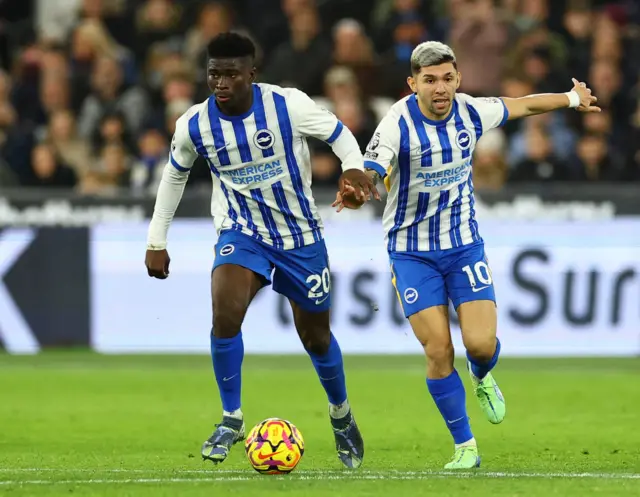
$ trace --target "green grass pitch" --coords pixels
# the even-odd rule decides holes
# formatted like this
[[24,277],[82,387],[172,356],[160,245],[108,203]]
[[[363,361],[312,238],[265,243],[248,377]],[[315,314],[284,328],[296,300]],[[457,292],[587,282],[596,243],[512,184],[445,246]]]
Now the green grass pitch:
[[449,435],[426,389],[422,357],[345,357],[350,399],[366,442],[365,463],[359,472],[343,471],[334,451],[325,397],[307,357],[246,357],[243,380],[243,408],[248,426],[268,417],[284,417],[297,425],[305,438],[306,452],[297,470],[288,476],[261,476],[248,467],[242,446],[236,446],[226,463],[217,467],[200,460],[200,445],[219,420],[221,410],[208,356],[103,356],[87,352],[50,352],[31,357],[0,356],[0,495],[13,496],[303,496],[307,497],[366,496],[493,496],[640,496],[640,359],[592,359],[502,360],[494,373],[507,399],[507,419],[496,427],[484,420],[464,376],[472,425],[483,459],[480,470],[450,475],[441,469],[453,453]]

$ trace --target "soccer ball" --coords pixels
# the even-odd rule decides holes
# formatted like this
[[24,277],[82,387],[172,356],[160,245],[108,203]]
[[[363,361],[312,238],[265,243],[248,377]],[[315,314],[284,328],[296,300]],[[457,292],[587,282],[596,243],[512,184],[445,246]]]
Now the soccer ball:
[[291,422],[277,418],[269,418],[256,425],[250,432],[245,441],[245,451],[250,464],[257,471],[262,474],[284,474],[292,472],[300,461],[304,452],[304,440],[299,430]]

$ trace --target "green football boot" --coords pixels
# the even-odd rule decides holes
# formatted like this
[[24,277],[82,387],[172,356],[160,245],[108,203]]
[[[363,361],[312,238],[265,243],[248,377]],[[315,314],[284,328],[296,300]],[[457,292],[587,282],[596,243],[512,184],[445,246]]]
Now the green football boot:
[[443,468],[456,470],[461,469],[470,469],[480,467],[480,462],[481,462],[477,446],[461,446],[456,449],[452,460]]
[[481,380],[475,376],[471,369],[471,364],[467,362],[468,368],[475,394],[486,417],[492,424],[500,424],[504,419],[506,411],[506,404],[503,396],[496,382],[491,373],[489,373]]

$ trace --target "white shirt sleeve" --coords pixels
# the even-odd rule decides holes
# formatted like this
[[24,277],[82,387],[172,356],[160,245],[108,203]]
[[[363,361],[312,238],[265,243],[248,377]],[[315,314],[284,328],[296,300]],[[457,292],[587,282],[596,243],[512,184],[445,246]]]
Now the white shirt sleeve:
[[303,136],[317,138],[329,144],[336,156],[340,159],[343,171],[350,169],[357,169],[364,170],[362,154],[357,141],[350,130],[330,111],[318,105],[304,92],[294,89],[289,89],[288,104],[295,129]]
[[331,112],[315,103],[306,93],[296,89],[289,88],[287,91],[287,104],[292,120],[295,129],[303,136],[309,136],[317,138],[330,144],[338,137],[343,126],[336,116]]
[[370,169],[376,171],[383,179],[387,174],[388,168],[396,161],[399,154],[400,142],[400,135],[399,118],[395,114],[388,114],[380,123],[367,147],[364,157],[364,165],[366,169]]
[[184,115],[179,118],[176,123],[176,130],[171,145],[171,151],[163,172],[157,194],[153,215],[148,229],[147,248],[153,250],[161,250],[166,248],[168,231],[183,194],[191,168],[198,155],[190,138],[188,130],[188,120],[191,112],[187,111]]
[[185,173],[189,172],[198,156],[197,152],[189,134],[189,120],[193,113],[191,108],[176,121],[176,129],[171,144],[171,150],[169,158],[169,163],[177,170]]
[[507,108],[503,100],[497,97],[471,97],[467,95],[461,95],[465,104],[469,107],[473,119],[473,109],[481,120],[483,132],[505,125],[509,115]]

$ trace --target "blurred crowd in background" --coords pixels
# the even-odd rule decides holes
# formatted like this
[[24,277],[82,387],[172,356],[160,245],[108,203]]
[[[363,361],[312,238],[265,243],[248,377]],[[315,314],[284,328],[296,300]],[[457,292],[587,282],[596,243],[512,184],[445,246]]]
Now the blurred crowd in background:
[[[206,43],[215,34],[233,29],[249,34],[259,47],[259,81],[300,88],[332,111],[352,130],[363,150],[390,105],[408,93],[409,57],[414,46],[425,40],[441,40],[455,48],[462,77],[461,91],[477,96],[521,96],[532,93],[569,91],[572,77],[588,82],[604,112],[584,115],[571,111],[559,112],[508,123],[504,128],[487,133],[478,144],[474,159],[474,179],[477,189],[500,190],[506,183],[564,181],[583,182],[640,181],[640,4],[637,0],[607,1],[569,0],[35,0],[13,0],[0,3],[0,187],[20,186],[73,188],[83,194],[108,194],[126,189],[133,194],[154,194],[167,158],[176,119],[192,105],[206,99]],[[341,171],[336,158],[324,144],[312,142],[314,184],[334,185]],[[188,187],[211,183],[207,166],[201,163],[193,169]]]

